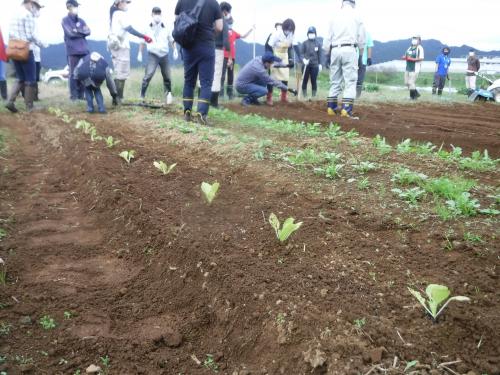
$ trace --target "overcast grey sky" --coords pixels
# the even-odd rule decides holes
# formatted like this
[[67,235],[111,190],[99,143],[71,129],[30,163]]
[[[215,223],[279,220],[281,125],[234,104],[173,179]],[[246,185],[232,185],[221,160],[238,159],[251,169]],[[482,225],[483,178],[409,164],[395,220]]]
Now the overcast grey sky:
[[[420,33],[423,39],[438,39],[447,44],[454,45],[467,44],[483,50],[500,50],[500,29],[493,24],[493,19],[489,20],[488,15],[498,16],[500,12],[500,0],[476,0],[472,1],[460,0],[358,0],[358,10],[374,39],[384,41],[409,38],[416,33]],[[243,33],[255,23],[257,27],[255,37],[257,42],[263,43],[273,27],[274,23],[289,17],[294,19],[297,25],[297,40],[305,40],[307,28],[312,25],[316,26],[320,35],[324,34],[327,29],[329,15],[340,7],[340,0],[229,0],[232,5],[236,31]],[[108,28],[108,9],[113,0],[78,0],[82,5],[80,11],[81,17],[85,19],[92,30],[92,39],[105,39]],[[62,41],[61,19],[66,13],[65,0],[42,0],[46,5],[40,18],[41,33],[44,40],[52,44]],[[176,0],[134,0],[130,6],[134,27],[143,28],[149,21],[150,12],[153,6],[160,6],[172,22]],[[0,26],[5,35],[8,28],[9,20],[21,2],[20,0],[1,0]],[[246,40],[252,42],[254,36],[252,35]]]

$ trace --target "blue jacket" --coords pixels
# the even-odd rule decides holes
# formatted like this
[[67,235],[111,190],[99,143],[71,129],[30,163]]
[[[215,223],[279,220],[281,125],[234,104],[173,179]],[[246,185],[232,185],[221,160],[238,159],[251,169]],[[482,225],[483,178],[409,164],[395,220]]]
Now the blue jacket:
[[[268,85],[275,86],[283,90],[287,90],[287,86],[282,83],[282,82],[275,80],[271,77],[262,60],[262,57],[257,57],[248,63],[240,70],[236,83],[236,88],[240,87],[240,88],[244,87],[249,84],[255,84],[259,85],[264,86]],[[276,63],[275,68],[281,65]]]
[[64,17],[62,21],[62,25],[64,32],[64,39],[68,56],[73,55],[86,55],[89,53],[88,44],[86,38],[91,34],[90,30],[86,24],[84,20],[75,15],[69,15]]
[[100,87],[104,81],[111,80],[111,75],[108,67],[108,63],[101,57],[97,62],[92,61],[89,54],[82,59],[81,59],[74,72],[74,78],[82,83],[86,87]]
[[446,76],[448,73],[449,67],[451,64],[451,59],[448,55],[440,54],[436,59],[436,63],[438,66],[437,72],[436,73],[440,76]]

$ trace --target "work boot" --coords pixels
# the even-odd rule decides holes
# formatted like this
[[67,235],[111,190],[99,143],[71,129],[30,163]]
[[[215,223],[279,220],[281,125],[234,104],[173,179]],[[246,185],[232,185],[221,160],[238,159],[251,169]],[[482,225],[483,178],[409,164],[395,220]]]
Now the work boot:
[[234,98],[233,90],[233,86],[232,85],[228,85],[227,88],[227,94],[228,100],[233,100]]
[[[148,86],[147,84],[142,83],[140,96],[143,101],[145,100],[146,94],[146,93]],[[118,87],[117,85],[117,89],[118,91]],[[115,82],[116,84],[116,81]]]
[[359,117],[357,117],[353,116],[353,104],[343,104],[343,107],[341,111],[341,117],[345,117],[357,120],[359,120]]
[[412,100],[416,100],[416,98],[415,91],[417,90],[412,90],[411,88],[410,93],[410,99]]
[[208,119],[208,117],[206,114],[198,113],[196,115],[196,119],[199,124],[205,126],[209,127],[213,126],[209,123]]
[[432,95],[435,95],[436,93],[436,89],[434,86],[432,89]]
[[413,90],[415,91],[415,97],[416,99],[420,97],[421,95],[418,91],[417,89]]
[[331,97],[327,99],[327,111],[328,115],[333,116],[339,114],[338,105],[338,99],[336,98]]
[[272,92],[268,92],[266,100],[266,104],[269,106],[273,106],[273,94]]
[[317,96],[317,92],[318,91],[314,90],[312,92],[312,98],[315,98]]
[[34,88],[34,101],[36,102],[40,101],[39,96],[39,87],[38,82],[36,82]]
[[212,92],[211,94],[210,105],[215,108],[218,108],[219,106],[219,97],[220,93],[218,92]]
[[305,100],[307,97],[307,90],[302,90],[302,96]]
[[288,100],[288,91],[284,90],[282,90],[281,93],[281,101],[282,103],[286,103],[290,102]]
[[123,100],[124,94],[125,80],[123,80],[115,79],[115,83],[117,91],[118,97],[119,101]]
[[437,91],[438,96],[442,96],[443,90],[442,89],[438,89],[438,93]]
[[193,121],[192,114],[191,110],[185,110],[184,113],[184,121],[188,122],[192,122]]
[[16,80],[12,88],[12,90],[9,97],[8,98],[8,102],[5,107],[11,112],[13,113],[17,113],[19,111],[18,110],[15,105],[15,101],[19,94],[22,90],[24,86],[24,83],[22,83]]
[[24,98],[27,112],[32,112],[34,109],[34,101],[36,93],[36,87],[33,85],[25,85],[25,96]]
[[362,93],[362,86],[357,85],[356,88],[356,98],[359,99],[361,97]]
[[0,81],[0,94],[1,98],[5,101],[7,100],[7,82],[5,81]]

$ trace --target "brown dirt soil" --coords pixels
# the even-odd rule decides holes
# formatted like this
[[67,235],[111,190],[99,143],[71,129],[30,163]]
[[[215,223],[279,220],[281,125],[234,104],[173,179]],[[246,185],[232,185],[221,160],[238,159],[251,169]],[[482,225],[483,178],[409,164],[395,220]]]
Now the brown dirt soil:
[[339,123],[344,130],[356,129],[360,134],[369,137],[373,137],[379,134],[392,142],[399,142],[407,138],[424,142],[431,142],[439,147],[443,143],[447,148],[451,145],[462,147],[465,152],[487,149],[492,157],[500,157],[500,105],[487,103],[470,105],[457,104],[441,105],[420,103],[416,105],[387,104],[361,105],[356,106],[356,116],[361,117],[358,121],[347,119],[343,119],[339,116],[331,117],[326,114],[324,102],[292,102],[287,104],[277,103],[272,107],[263,105],[244,108],[238,104],[231,104],[226,107],[241,114],[250,112],[277,119],[290,119],[312,123],[328,124],[332,122]]
[[[470,245],[449,253],[443,253],[443,235],[447,225],[432,221],[421,226],[397,227],[386,221],[384,213],[365,215],[362,207],[350,208],[357,202],[345,202],[340,191],[324,197],[296,171],[278,173],[271,162],[252,162],[218,154],[210,144],[181,144],[171,136],[116,117],[92,118],[101,134],[112,135],[123,143],[111,150],[100,143],[92,143],[80,132],[47,114],[39,113],[27,118],[0,115],[0,125],[18,139],[11,143],[9,154],[0,158],[0,221],[9,233],[0,243],[0,255],[8,266],[7,286],[0,286],[0,322],[11,326],[0,338],[0,354],[8,359],[0,368],[9,374],[71,374],[109,355],[109,374],[208,374],[213,372],[195,362],[212,353],[221,374],[347,374],[382,373],[373,366],[391,367],[396,356],[401,364],[387,373],[402,374],[405,361],[419,360],[418,374],[444,374],[438,363],[460,361],[449,366],[457,372],[500,374],[500,307],[498,269],[498,243],[489,244],[478,255]],[[431,282],[446,283],[455,294],[472,296],[472,304],[452,303],[438,324],[433,324],[405,288],[409,284],[424,285]],[[292,216],[305,223],[286,246],[279,246],[265,218],[273,211],[281,218]],[[201,181],[221,181],[221,193],[210,207],[199,197]],[[161,176],[151,165],[158,158],[179,164],[170,176]],[[46,313],[56,319],[57,328],[44,331],[37,322]],[[117,156],[120,151],[134,149],[138,156],[129,166]],[[355,326],[355,319],[367,319],[362,329]],[[314,361],[304,352],[320,350]],[[306,361],[324,363],[313,370]],[[63,317],[65,310],[74,314],[70,320]]]

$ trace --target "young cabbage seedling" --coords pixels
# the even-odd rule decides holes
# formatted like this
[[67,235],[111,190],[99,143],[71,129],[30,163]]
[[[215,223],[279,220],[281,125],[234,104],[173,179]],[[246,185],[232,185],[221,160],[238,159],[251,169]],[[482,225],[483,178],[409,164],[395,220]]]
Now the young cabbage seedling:
[[[429,314],[430,314],[435,322],[439,316],[444,310],[449,303],[454,300],[461,302],[468,302],[471,300],[467,297],[463,296],[455,296],[448,299],[450,295],[450,291],[448,287],[443,285],[433,284],[429,284],[426,289],[427,301],[419,292],[408,287],[408,289],[413,296],[418,300]],[[446,301],[447,302],[438,310],[439,306]]]
[[167,175],[175,168],[177,164],[175,163],[169,166],[164,162],[162,161],[154,161],[154,167],[161,171],[164,174],[162,175]]
[[285,220],[281,229],[280,228],[280,221],[274,213],[271,213],[269,220],[270,225],[274,228],[276,235],[278,239],[281,243],[285,242],[289,237],[290,235],[301,227],[303,223],[302,222],[294,223],[294,218],[289,218]]
[[205,182],[204,181],[201,185],[201,189],[209,205],[211,204],[213,200],[216,196],[219,189],[220,185],[217,181],[211,185]]
[[111,136],[107,136],[109,137],[105,138],[105,141],[108,148],[111,148],[120,143],[120,141],[115,141],[113,137]]
[[124,151],[119,154],[119,156],[123,158],[126,162],[130,164],[131,160],[135,158],[135,151],[133,150],[129,150],[131,151]]

